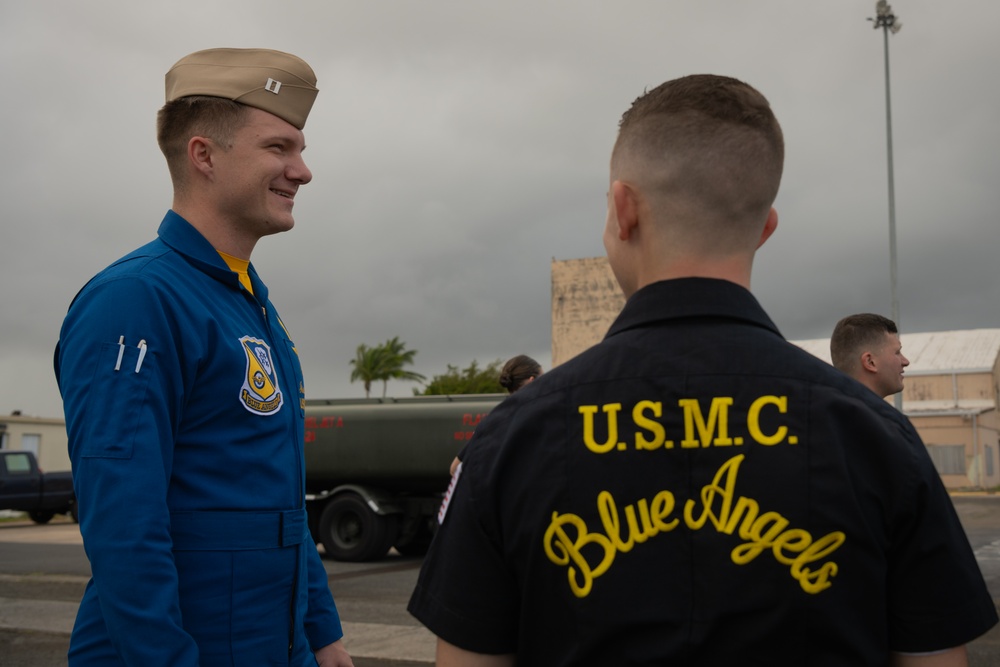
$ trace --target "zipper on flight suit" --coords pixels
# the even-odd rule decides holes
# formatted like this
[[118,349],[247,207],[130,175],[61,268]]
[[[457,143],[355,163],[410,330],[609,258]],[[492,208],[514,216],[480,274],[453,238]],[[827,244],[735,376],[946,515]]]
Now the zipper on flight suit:
[[[294,574],[292,584],[289,611],[288,644],[288,657],[291,661],[295,646],[294,640],[295,636],[297,597],[300,559],[302,555],[300,550],[301,545],[294,546],[296,554]],[[240,283],[240,289],[260,310],[263,325],[269,339],[272,343],[280,339],[275,336],[271,321],[269,320],[267,307],[258,298],[257,294],[248,290]],[[284,353],[284,346],[275,345],[272,349],[276,357],[280,356],[283,368],[290,361]],[[304,482],[299,473],[299,488],[304,490]],[[284,535],[283,518],[279,534]]]
[[[291,659],[295,646],[296,613],[300,563],[302,559],[301,544],[293,546],[296,554],[289,609],[288,646],[288,658]],[[273,343],[280,340],[283,344],[285,338],[276,337],[268,313],[267,307],[259,301],[255,293],[250,293],[241,283],[241,288],[253,302],[259,305],[264,327],[269,339]],[[273,349],[276,359],[280,357],[283,368],[296,361],[287,357],[285,346],[275,344]],[[304,481],[299,471],[298,478],[301,498],[304,498]],[[297,461],[297,469],[301,472],[301,461]],[[296,428],[294,435],[299,435]],[[286,337],[288,332],[283,331]],[[284,391],[288,391],[287,386]]]

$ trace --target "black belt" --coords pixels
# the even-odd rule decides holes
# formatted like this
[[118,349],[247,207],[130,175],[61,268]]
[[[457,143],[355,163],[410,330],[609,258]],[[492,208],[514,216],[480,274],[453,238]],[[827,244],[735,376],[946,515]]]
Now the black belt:
[[225,551],[270,549],[297,545],[305,542],[308,534],[306,509],[296,509],[284,511],[183,511],[171,513],[171,533],[174,550],[191,551]]

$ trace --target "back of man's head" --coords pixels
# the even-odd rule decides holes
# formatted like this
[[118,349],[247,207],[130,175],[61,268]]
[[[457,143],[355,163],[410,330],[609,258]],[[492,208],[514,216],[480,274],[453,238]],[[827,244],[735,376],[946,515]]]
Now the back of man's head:
[[666,218],[682,217],[685,222],[694,221],[719,250],[742,248],[756,240],[777,194],[783,167],[784,146],[781,129],[765,97],[751,86],[733,78],[714,75],[691,75],[664,83],[636,99],[621,119],[619,134],[612,154],[611,178],[634,184],[644,193],[655,216]]
[[845,317],[837,323],[830,340],[831,359],[834,366],[849,375],[855,375],[862,352],[880,348],[884,343],[886,334],[898,334],[898,329],[892,320],[880,315],[871,313],[860,313]]

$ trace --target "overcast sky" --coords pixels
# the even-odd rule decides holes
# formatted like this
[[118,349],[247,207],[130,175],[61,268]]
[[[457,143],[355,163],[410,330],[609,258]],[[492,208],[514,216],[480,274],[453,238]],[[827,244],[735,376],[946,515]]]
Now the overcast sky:
[[[890,312],[884,60],[882,32],[873,30],[874,0],[553,1],[206,1],[41,1],[0,3],[0,119],[7,135],[0,201],[4,231],[0,244],[0,413],[62,416],[50,358],[67,305],[87,278],[153,236],[172,199],[167,170],[155,143],[154,116],[163,101],[163,75],[184,54],[210,47],[268,47],[299,54],[316,70],[320,92],[305,130],[313,179],[296,197],[296,229],[260,242],[252,259],[300,350],[309,397],[362,396],[363,386],[348,381],[355,348],[397,336],[417,352],[413,369],[430,377],[447,369],[527,353],[549,366],[551,344],[550,261],[601,256],[608,157],[620,115],[643,90],[688,73],[719,73],[746,80],[767,95],[784,129],[787,158],[778,201],[779,229],[758,255],[752,289],[788,339],[826,337],[839,317],[857,311]],[[1000,326],[998,265],[1000,201],[1000,3],[983,0],[897,0],[891,4],[904,28],[890,39],[901,327],[912,332]],[[410,396],[413,383],[391,382],[389,394]]]

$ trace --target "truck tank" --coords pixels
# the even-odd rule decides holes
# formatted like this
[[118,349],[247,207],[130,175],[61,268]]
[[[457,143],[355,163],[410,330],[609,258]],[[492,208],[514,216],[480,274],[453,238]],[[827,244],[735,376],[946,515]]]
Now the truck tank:
[[504,396],[499,394],[457,396],[418,396],[406,398],[307,400],[305,436],[306,492],[310,494],[320,493],[342,484],[362,484],[376,486],[386,491],[417,493],[443,492],[449,484],[449,467],[453,459],[471,436],[477,424]]
[[471,437],[477,424],[506,394],[422,396],[395,398],[306,400],[305,438],[306,488],[311,528],[328,555],[339,560],[370,560],[383,556],[393,545],[402,553],[419,553],[429,541],[432,521],[441,497],[450,482],[449,468],[453,459]]

